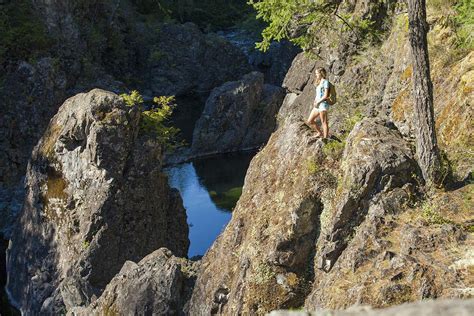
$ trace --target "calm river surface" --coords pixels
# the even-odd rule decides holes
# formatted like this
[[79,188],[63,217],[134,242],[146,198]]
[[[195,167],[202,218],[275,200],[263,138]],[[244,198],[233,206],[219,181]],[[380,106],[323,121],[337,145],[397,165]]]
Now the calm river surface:
[[169,184],[180,191],[187,214],[190,231],[189,238],[191,243],[188,255],[190,258],[197,255],[203,255],[212,244],[231,218],[231,213],[241,194],[245,176],[250,162],[255,153],[246,153],[230,154],[202,159],[197,159],[192,162],[169,167],[165,171],[169,177]]

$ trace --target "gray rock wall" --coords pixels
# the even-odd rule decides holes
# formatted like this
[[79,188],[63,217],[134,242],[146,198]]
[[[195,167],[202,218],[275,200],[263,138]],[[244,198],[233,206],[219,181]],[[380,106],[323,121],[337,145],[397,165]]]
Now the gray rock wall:
[[284,95],[283,89],[275,86],[264,84],[264,75],[257,72],[251,72],[238,81],[229,82],[213,90],[207,101],[203,112],[195,127],[191,149],[194,155],[204,155],[229,152],[256,148],[266,142],[276,126],[276,114],[281,105]]
[[137,261],[154,250],[166,246],[178,256],[186,256],[189,244],[186,217],[179,194],[168,187],[166,176],[161,171],[161,146],[139,132],[140,114],[136,108],[126,107],[120,97],[112,93],[97,89],[68,99],[51,121],[46,132],[34,150],[28,167],[26,197],[18,222],[13,232],[7,258],[8,274],[8,289],[25,314],[52,314],[77,306],[88,304],[92,296],[98,296],[127,260]]
[[107,286],[101,297],[86,308],[75,308],[68,314],[77,316],[104,315],[112,313],[120,315],[184,315],[184,307],[189,298],[196,275],[198,263],[189,261],[183,258],[176,258],[167,248],[161,248],[148,255],[137,263],[128,260],[119,272]]

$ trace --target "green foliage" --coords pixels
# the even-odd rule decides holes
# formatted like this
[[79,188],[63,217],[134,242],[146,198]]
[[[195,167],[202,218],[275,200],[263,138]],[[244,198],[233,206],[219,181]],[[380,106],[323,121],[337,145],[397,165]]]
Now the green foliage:
[[135,106],[139,106],[141,107],[144,101],[143,98],[137,90],[133,90],[130,94],[122,94],[120,95],[121,97],[124,101],[127,106],[131,107]]
[[16,1],[11,1],[6,4],[0,5],[0,66],[8,60],[28,60],[36,57],[50,48],[53,44],[53,40],[47,36],[45,27],[35,12],[30,1],[26,0],[20,0]]
[[339,160],[342,158],[342,154],[344,150],[346,144],[345,141],[340,142],[336,141],[331,141],[327,143],[326,143],[323,148],[323,153],[328,157],[334,160]]
[[440,224],[438,225],[447,224],[452,224],[452,221],[451,221],[447,219],[442,216],[441,215],[436,204],[430,201],[426,201],[422,206],[421,209],[422,213],[422,217],[430,224]]
[[306,163],[307,165],[307,169],[310,175],[311,174],[316,174],[319,170],[320,168],[317,162],[313,159],[307,159]]
[[470,0],[459,0],[455,7],[457,14],[455,19],[457,23],[457,33],[459,37],[460,45],[469,49],[474,49],[474,1]]
[[171,150],[181,145],[180,143],[176,141],[176,137],[179,132],[179,129],[166,124],[170,117],[175,106],[174,101],[175,100],[174,96],[166,96],[154,97],[153,102],[158,106],[148,110],[143,110],[143,105],[144,101],[143,98],[138,91],[134,90],[129,94],[121,94],[121,96],[127,106],[131,107],[138,106],[142,112],[140,126],[141,131],[156,138],[160,144],[164,145],[166,149]]
[[179,132],[179,128],[171,127],[164,125],[171,115],[173,111],[174,106],[174,96],[161,96],[159,97],[155,97],[153,101],[159,106],[150,110],[144,111],[142,117],[142,123],[141,128],[146,132],[152,134],[157,138],[160,143],[165,145],[167,149],[173,149],[178,145],[175,141],[176,137]]
[[[265,0],[261,1],[255,0],[249,0],[248,3],[254,7],[258,13],[257,18],[261,19],[269,25],[262,31],[262,41],[256,44],[256,48],[266,51],[269,47],[272,41],[279,41],[287,38],[305,49],[310,40],[305,32],[308,28],[312,21],[323,21],[326,19],[325,14],[330,13],[320,5],[321,1],[297,0]],[[302,28],[302,34],[290,34],[296,28]]]
[[344,128],[348,134],[354,127],[356,123],[357,123],[363,119],[363,114],[358,110],[356,110],[352,115],[347,117],[344,123]]
[[249,0],[249,4],[258,12],[257,17],[269,24],[262,32],[262,41],[256,44],[257,48],[264,51],[268,49],[272,41],[279,41],[283,39],[288,39],[305,50],[308,50],[318,46],[321,39],[319,35],[323,32],[334,34],[332,43],[335,47],[339,42],[339,34],[344,31],[350,31],[367,40],[379,39],[380,32],[376,26],[376,21],[371,20],[356,16],[350,13],[336,12],[342,0]]

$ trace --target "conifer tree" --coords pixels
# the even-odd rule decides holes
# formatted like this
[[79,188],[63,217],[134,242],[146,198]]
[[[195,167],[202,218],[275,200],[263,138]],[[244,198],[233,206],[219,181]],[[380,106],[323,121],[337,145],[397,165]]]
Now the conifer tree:
[[415,117],[417,128],[415,129],[416,139],[416,149],[419,163],[425,180],[430,184],[437,184],[440,179],[440,158],[435,130],[435,125],[433,103],[433,89],[430,74],[430,69],[427,40],[428,25],[426,21],[426,11],[425,0],[408,0],[409,34],[413,66],[413,89]]

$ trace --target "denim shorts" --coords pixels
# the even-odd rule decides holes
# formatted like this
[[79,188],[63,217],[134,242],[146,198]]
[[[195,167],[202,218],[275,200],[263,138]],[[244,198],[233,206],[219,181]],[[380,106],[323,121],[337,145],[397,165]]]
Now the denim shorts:
[[327,102],[323,102],[321,103],[320,103],[317,109],[321,112],[322,111],[328,111],[329,107],[329,104]]

